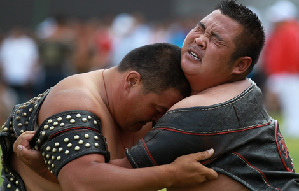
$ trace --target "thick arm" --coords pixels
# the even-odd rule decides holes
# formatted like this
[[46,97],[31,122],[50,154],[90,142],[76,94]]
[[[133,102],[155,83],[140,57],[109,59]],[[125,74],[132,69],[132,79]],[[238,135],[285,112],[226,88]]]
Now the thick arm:
[[[37,143],[37,149],[42,149],[44,159],[52,172],[58,176],[59,182],[64,190],[155,190],[167,187],[179,187],[194,186],[207,180],[211,180],[217,178],[217,173],[214,171],[205,167],[196,161],[205,159],[211,156],[212,152],[197,153],[187,156],[181,157],[171,164],[158,167],[139,169],[128,169],[121,167],[115,165],[123,165],[116,160],[114,165],[107,163],[107,158],[104,145],[99,144],[96,151],[92,149],[88,151],[86,144],[90,144],[96,137],[90,136],[90,132],[86,132],[86,129],[74,131],[72,125],[68,126],[72,129],[64,129],[62,133],[58,123],[51,131],[48,123],[54,124],[58,118],[60,123],[64,122],[59,119],[69,116],[79,116],[78,113],[80,113],[82,118],[86,112],[78,111],[68,111],[53,116],[45,121],[40,129],[35,135],[35,139],[31,141],[32,144]],[[28,133],[24,133],[19,137],[14,146],[18,156],[25,157],[26,152],[30,153],[26,147],[22,150],[16,149],[21,142],[20,139],[25,138],[32,138],[32,134]],[[44,177],[44,165],[41,165],[42,169],[33,170]],[[84,152],[80,153],[80,149],[76,151],[77,146],[86,147]],[[36,156],[36,151],[31,150],[34,156]],[[97,138],[93,144],[99,143]],[[25,146],[28,146],[29,140],[27,140]],[[43,164],[37,161],[35,164]],[[27,164],[30,158],[24,163]],[[28,164],[32,167],[32,162]]]
[[[126,157],[123,159],[112,160],[108,163],[104,163],[104,156],[96,154],[86,155],[70,162],[62,168],[59,174],[59,180],[65,191],[66,190],[80,190],[88,188],[88,190],[155,190],[166,187],[185,187],[195,186],[206,180],[212,180],[217,178],[217,174],[212,170],[205,167],[196,161],[210,157],[213,153],[213,151],[208,151],[201,153],[197,153],[181,157],[171,164],[153,168],[133,169],[126,169],[131,167]],[[25,133],[20,136],[16,142],[14,150],[22,161],[41,176],[54,182],[58,182],[54,175],[50,173],[47,168],[44,168],[44,161],[42,157],[37,155],[38,151],[29,149],[24,146],[28,143],[32,136],[30,133]],[[18,147],[22,147],[22,149],[15,149]]]
[[186,187],[195,186],[204,181],[217,178],[217,174],[212,170],[205,167],[198,162],[197,161],[210,156],[213,152],[196,153],[191,155],[180,157],[171,164],[154,167],[138,169],[129,169],[104,163],[104,156],[93,154],[84,156],[70,162],[62,168],[58,176],[59,181],[63,189],[67,191],[70,190],[74,191],[79,190],[87,190],[91,191],[96,190],[103,190],[108,191],[113,190],[124,191],[156,190],[168,187]]
[[110,154],[107,149],[106,139],[101,132],[101,120],[91,112],[78,110],[71,110],[58,113],[46,119],[40,126],[30,143],[32,148],[41,151],[48,168],[53,174],[57,176],[61,168],[69,162],[81,156],[93,153],[101,154],[105,157],[105,161],[109,162]]

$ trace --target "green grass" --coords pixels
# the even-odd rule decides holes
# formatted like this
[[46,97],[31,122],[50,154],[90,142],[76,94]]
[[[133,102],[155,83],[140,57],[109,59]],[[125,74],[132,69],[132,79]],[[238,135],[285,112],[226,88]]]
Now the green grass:
[[285,141],[287,145],[290,155],[293,160],[295,171],[297,168],[297,171],[295,172],[299,173],[299,139],[291,138],[285,138]]
[[[299,138],[292,138],[285,136],[284,137],[285,141],[290,155],[293,160],[295,171],[297,168],[297,171],[295,172],[299,173]],[[282,132],[282,135],[284,135],[285,130],[281,125],[283,123],[283,119],[280,112],[269,112],[270,116],[277,120],[280,125],[280,131]]]

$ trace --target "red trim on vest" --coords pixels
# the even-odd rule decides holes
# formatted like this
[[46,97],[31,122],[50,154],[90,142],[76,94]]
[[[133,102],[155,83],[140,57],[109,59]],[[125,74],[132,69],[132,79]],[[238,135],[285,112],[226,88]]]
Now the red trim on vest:
[[250,127],[243,129],[227,131],[223,132],[213,133],[198,133],[186,132],[181,130],[173,129],[165,127],[155,128],[156,129],[160,129],[170,131],[176,132],[184,134],[188,134],[195,135],[203,136],[218,135],[232,133],[236,132],[240,132],[252,129],[261,127],[269,125],[272,122],[270,121],[269,123],[261,125],[257,125],[257,126]]
[[61,131],[59,131],[50,136],[50,140],[51,139],[56,136],[64,132],[66,132],[72,130],[86,129],[96,131],[94,132],[98,132],[98,131],[92,128],[86,127],[75,127],[71,128],[65,129]]
[[[292,172],[293,172],[293,170],[289,168],[288,167],[286,164],[280,148],[280,144],[282,145],[283,149],[285,149],[286,158],[288,158],[289,157],[288,150],[284,141],[284,140],[280,134],[277,134],[278,127],[277,122],[277,120],[275,120],[275,140],[279,154],[280,157],[283,164],[283,165],[287,171]],[[278,137],[276,136],[281,136],[282,139],[279,141],[278,142]]]
[[150,153],[149,150],[146,145],[144,141],[144,139],[142,139],[142,140],[144,147],[146,150],[150,158],[155,165],[158,166],[158,165]]
[[240,154],[236,152],[232,152],[237,155],[241,158],[242,158],[245,163],[249,166],[259,171],[259,172],[262,176],[264,180],[267,184],[268,186],[276,189],[280,190],[282,189],[276,188],[270,185],[264,173],[258,168],[252,165],[247,161],[245,157],[244,157]]

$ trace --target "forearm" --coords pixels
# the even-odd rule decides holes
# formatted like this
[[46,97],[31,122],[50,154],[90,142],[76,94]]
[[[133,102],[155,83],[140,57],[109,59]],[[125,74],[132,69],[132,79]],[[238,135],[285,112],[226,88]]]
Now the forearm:
[[129,191],[152,190],[156,190],[171,186],[172,184],[172,175],[175,169],[169,165],[165,165],[156,167],[137,169],[128,169],[120,167],[105,163],[95,162],[97,161],[84,163],[80,162],[80,170],[79,170],[75,160],[69,164],[64,167],[60,172],[58,177],[63,190],[87,190],[91,191],[98,190],[113,191],[117,190],[120,191],[125,190],[123,191],[131,190]]
[[133,168],[129,161],[127,157],[121,159],[117,159],[111,160],[110,159],[109,164],[113,164],[112,165],[126,168],[131,169]]
[[137,169],[129,169],[102,162],[105,160],[102,155],[92,154],[81,157],[72,161],[63,167],[59,173],[58,178],[63,190],[67,191],[71,190],[73,191],[80,190],[97,191],[95,190],[104,191],[108,191],[112,190],[125,191],[129,190],[134,191],[146,190],[148,191],[161,189],[167,187],[187,187],[198,186],[199,184],[208,180],[215,180],[218,176],[215,171],[204,166],[199,161],[209,158],[213,154],[213,150],[209,150],[204,152],[191,154],[177,158],[173,163],[159,166],[149,167]]

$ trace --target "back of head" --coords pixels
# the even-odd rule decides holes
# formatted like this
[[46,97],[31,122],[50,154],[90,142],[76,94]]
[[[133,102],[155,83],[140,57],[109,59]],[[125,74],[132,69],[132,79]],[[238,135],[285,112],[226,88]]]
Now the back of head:
[[233,60],[237,59],[237,58],[246,56],[251,57],[252,61],[251,67],[249,69],[247,74],[249,74],[253,68],[253,67],[257,62],[260,54],[265,42],[265,36],[264,29],[257,15],[252,11],[248,8],[240,4],[238,4],[233,0],[221,1],[216,7],[215,10],[220,10],[222,14],[227,16],[239,23],[243,28],[242,33],[235,39],[236,49],[232,57]]
[[184,97],[189,96],[191,91],[190,86],[181,68],[181,49],[177,46],[166,43],[155,43],[157,44],[146,45],[135,49],[130,52],[123,58],[118,67],[118,71],[121,72],[132,70],[137,71],[141,75],[141,79],[144,86],[144,93],[154,92],[155,93],[159,93],[165,90],[172,88],[177,89]]

